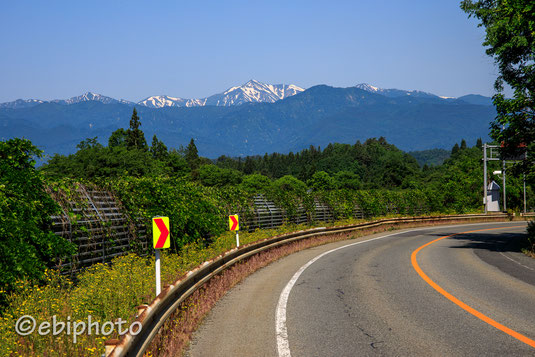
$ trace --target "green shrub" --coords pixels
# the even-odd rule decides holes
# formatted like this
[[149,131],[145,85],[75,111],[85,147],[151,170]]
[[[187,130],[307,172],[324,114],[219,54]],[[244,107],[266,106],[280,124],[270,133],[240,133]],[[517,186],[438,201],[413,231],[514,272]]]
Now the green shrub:
[[128,177],[123,179],[110,180],[100,183],[116,194],[132,219],[144,224],[147,228],[148,240],[152,238],[152,216],[169,216],[171,224],[171,247],[173,251],[178,251],[185,244],[198,241],[206,244],[210,242],[211,237],[221,234],[226,229],[225,212],[213,191],[198,184],[181,178],[150,177],[137,178]]
[[314,191],[327,190],[331,190],[335,187],[335,183],[331,176],[327,172],[323,171],[318,171],[313,174],[311,179],[307,181],[308,187]]
[[356,174],[352,172],[348,171],[340,171],[333,175],[335,185],[339,189],[343,189],[356,190],[361,188],[361,182],[360,177]]
[[297,217],[299,209],[302,206],[310,215],[313,205],[313,197],[307,193],[307,188],[304,182],[290,175],[286,175],[276,180],[272,183],[268,198],[272,199],[277,204],[286,212],[287,218],[291,221]]
[[213,186],[220,187],[228,185],[238,185],[242,180],[242,173],[237,170],[220,168],[214,165],[202,165],[198,170],[198,177],[201,183],[206,186]]
[[265,193],[271,185],[271,180],[266,176],[259,174],[252,174],[244,177],[240,186],[242,188],[249,193],[254,194]]
[[[0,257],[0,286],[12,290],[17,279],[28,279],[33,282],[41,279],[46,266],[52,266],[59,259],[64,257],[74,251],[74,246],[51,231],[51,225],[50,216],[59,213],[59,207],[46,192],[43,177],[35,168],[34,157],[41,158],[41,152],[27,140],[17,139],[0,142]],[[1,294],[0,299],[5,297]]]

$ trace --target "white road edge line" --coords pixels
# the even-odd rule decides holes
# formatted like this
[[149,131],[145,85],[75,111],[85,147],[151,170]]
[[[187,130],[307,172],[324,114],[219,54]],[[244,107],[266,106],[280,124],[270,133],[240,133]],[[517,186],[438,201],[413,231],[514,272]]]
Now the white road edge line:
[[277,344],[278,354],[279,357],[291,357],[286,323],[287,315],[286,313],[289,296],[292,289],[302,273],[312,264],[324,256],[336,251],[349,247],[401,234],[437,228],[444,228],[468,226],[496,224],[505,224],[512,223],[517,224],[520,222],[491,222],[467,224],[443,226],[428,227],[398,232],[370,239],[349,244],[330,250],[319,255],[309,261],[298,270],[292,277],[282,291],[280,295],[276,310],[276,320],[275,324]]
[[501,255],[511,261],[525,268],[533,271],[534,269],[530,267],[526,266],[512,258],[506,255],[505,253],[501,252],[500,253]]

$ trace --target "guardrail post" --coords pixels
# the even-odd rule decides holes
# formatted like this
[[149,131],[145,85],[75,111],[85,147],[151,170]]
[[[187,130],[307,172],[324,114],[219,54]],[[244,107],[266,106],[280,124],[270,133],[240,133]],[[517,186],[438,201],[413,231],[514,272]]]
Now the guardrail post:
[[104,342],[105,347],[105,351],[104,356],[106,357],[110,356],[110,355],[116,346],[119,342],[119,340],[117,339],[109,339]]
[[147,304],[143,304],[136,307],[137,310],[137,314],[136,317],[140,316],[145,310],[145,309],[149,307],[148,306]]

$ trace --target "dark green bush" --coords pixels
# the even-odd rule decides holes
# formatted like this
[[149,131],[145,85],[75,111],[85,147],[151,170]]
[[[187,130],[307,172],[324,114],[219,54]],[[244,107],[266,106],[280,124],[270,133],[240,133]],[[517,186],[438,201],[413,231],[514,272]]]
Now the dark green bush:
[[323,171],[318,171],[313,174],[311,179],[307,181],[308,187],[314,191],[331,190],[335,188],[335,183],[333,179],[327,172]]
[[220,168],[214,165],[202,165],[198,170],[198,177],[201,183],[206,186],[213,186],[220,187],[230,185],[238,185],[242,180],[242,173],[237,170]]
[[250,193],[253,194],[265,193],[269,188],[271,184],[271,180],[266,176],[259,174],[252,174],[244,177],[240,186],[241,188]]
[[272,199],[277,204],[285,211],[289,220],[294,220],[297,216],[300,205],[304,207],[306,211],[310,213],[313,205],[313,200],[312,196],[308,194],[306,184],[298,179],[290,175],[286,175],[274,181],[268,194],[268,198]]
[[74,246],[62,238],[55,235],[51,230],[50,216],[58,213],[59,207],[46,192],[42,174],[36,170],[34,158],[41,158],[41,152],[29,140],[17,139],[0,142],[0,285],[11,291],[17,279],[25,278],[35,281],[40,279],[46,267],[54,265],[57,260],[65,257],[74,251]]

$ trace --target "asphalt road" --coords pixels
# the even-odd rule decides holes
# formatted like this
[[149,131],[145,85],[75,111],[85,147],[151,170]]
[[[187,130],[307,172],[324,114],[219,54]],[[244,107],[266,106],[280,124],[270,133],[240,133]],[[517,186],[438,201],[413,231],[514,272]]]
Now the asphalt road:
[[[282,259],[256,272],[228,293],[216,306],[196,333],[187,354],[191,356],[364,356],[370,355],[410,356],[516,356],[535,355],[535,260],[519,253],[518,242],[526,230],[523,222],[449,226],[395,231],[308,249]],[[440,239],[415,253],[418,248],[441,237],[473,230],[478,231]]]

